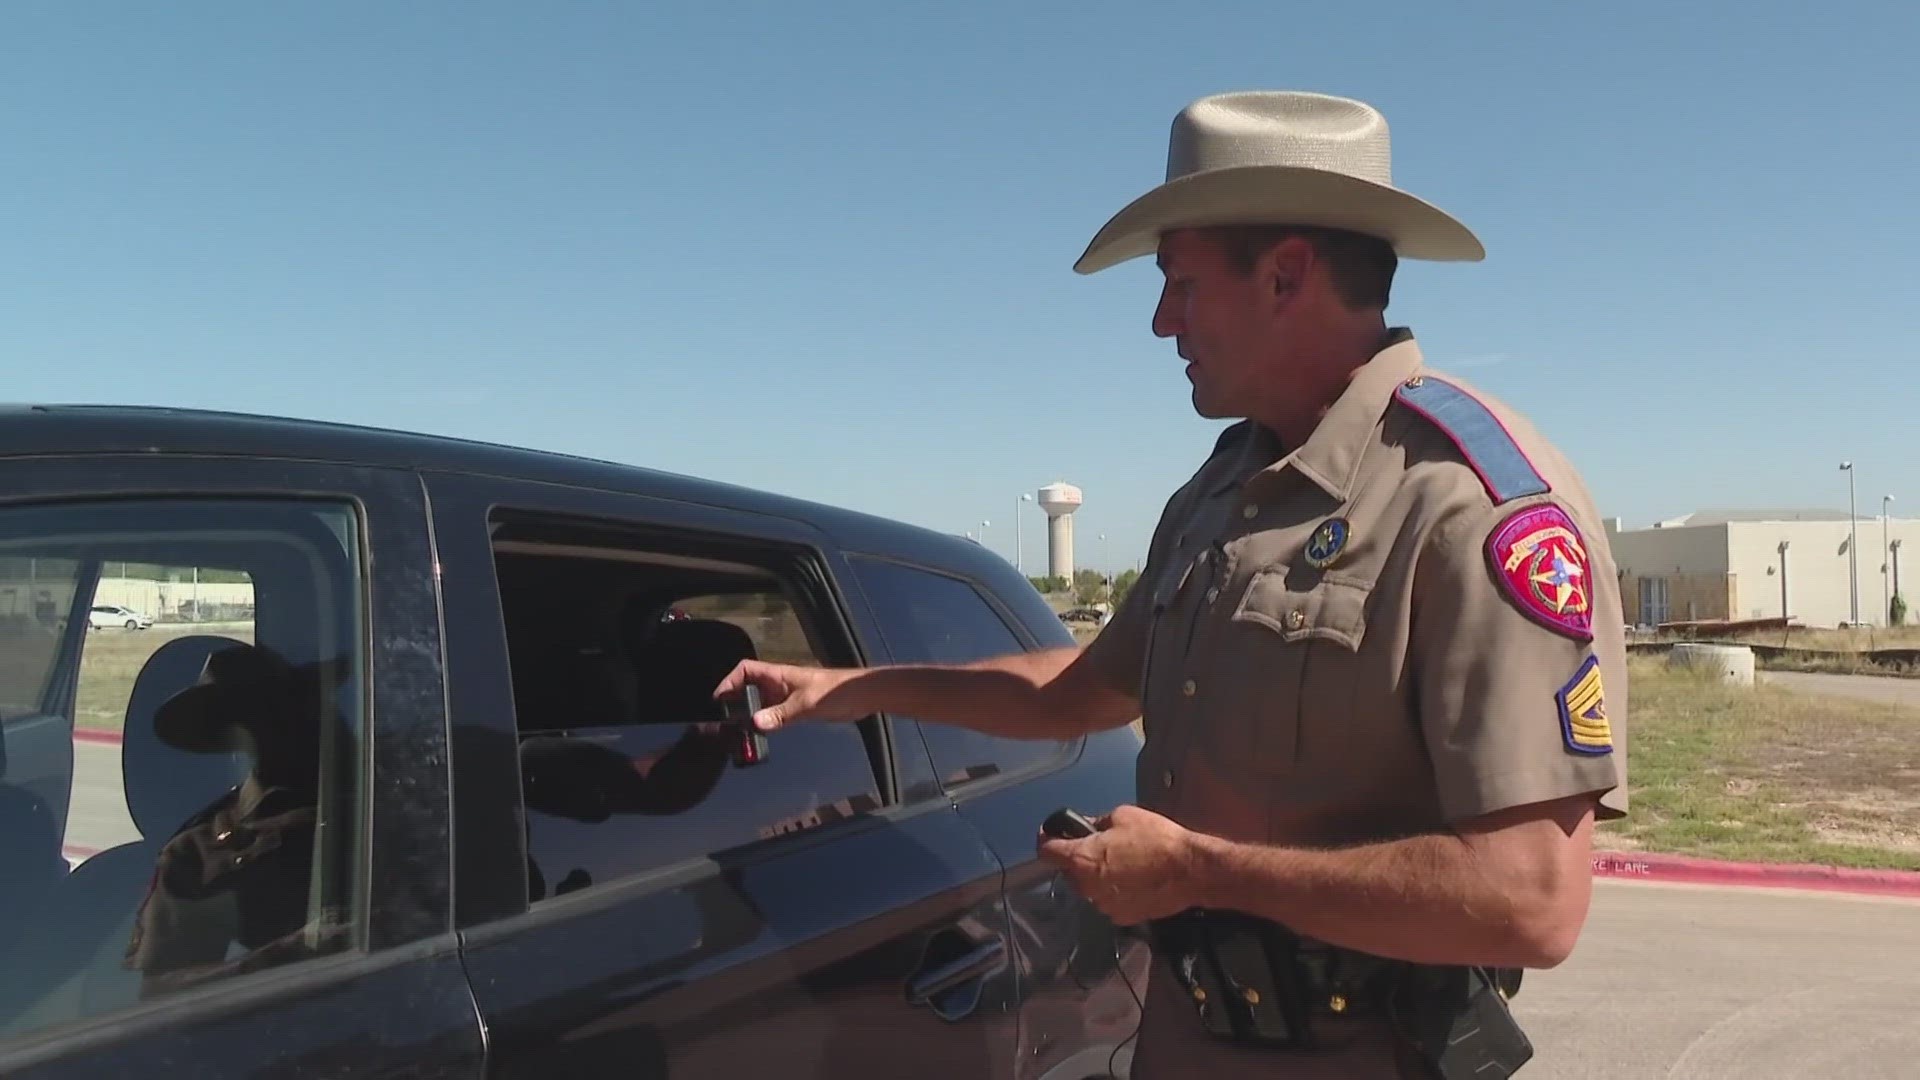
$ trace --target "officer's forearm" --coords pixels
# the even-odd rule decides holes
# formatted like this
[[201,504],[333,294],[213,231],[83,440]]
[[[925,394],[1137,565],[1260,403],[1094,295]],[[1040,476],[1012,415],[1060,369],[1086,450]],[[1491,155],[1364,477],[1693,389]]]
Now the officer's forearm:
[[1569,861],[1556,855],[1536,864],[1536,869],[1514,871],[1504,859],[1489,860],[1484,846],[1450,832],[1331,850],[1270,847],[1196,836],[1194,865],[1200,904],[1267,917],[1309,937],[1354,950],[1421,963],[1539,968],[1556,966],[1570,952],[1585,914],[1587,893],[1583,883],[1553,869]]
[[993,735],[1026,739],[1070,738],[1129,722],[1138,712],[1131,698],[1102,686],[1081,659],[1081,648],[1064,647],[1006,655],[964,665],[907,665],[875,667],[859,673],[846,685],[863,712],[884,711],[931,722],[950,724]]

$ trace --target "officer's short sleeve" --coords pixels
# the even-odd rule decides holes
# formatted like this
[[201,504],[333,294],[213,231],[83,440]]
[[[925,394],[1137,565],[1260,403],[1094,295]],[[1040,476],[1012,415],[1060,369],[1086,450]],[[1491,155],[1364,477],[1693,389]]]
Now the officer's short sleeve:
[[1431,535],[1418,570],[1408,663],[1444,815],[1453,822],[1521,805],[1588,793],[1598,795],[1619,786],[1621,767],[1608,714],[1609,692],[1626,678],[1619,626],[1594,625],[1592,565],[1585,536],[1555,496],[1544,496],[1488,507],[1484,501],[1442,523]]
[[1140,576],[1101,631],[1084,649],[1082,662],[1089,664],[1105,685],[1128,694],[1138,694],[1142,686],[1152,627],[1155,587],[1168,558],[1169,528],[1183,502],[1185,488],[1168,498],[1149,541],[1148,552]]
[[1090,664],[1104,685],[1127,693],[1138,693],[1143,676],[1151,619],[1152,589],[1146,585],[1157,568],[1151,559],[1146,569],[1097,636],[1088,643],[1083,653],[1083,662]]

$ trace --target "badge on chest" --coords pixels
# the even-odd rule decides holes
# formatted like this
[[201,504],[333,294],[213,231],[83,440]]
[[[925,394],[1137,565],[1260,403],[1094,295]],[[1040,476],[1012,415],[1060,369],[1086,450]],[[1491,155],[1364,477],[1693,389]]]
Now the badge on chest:
[[1314,569],[1324,569],[1334,564],[1346,549],[1351,530],[1350,523],[1344,517],[1334,517],[1322,522],[1309,537],[1304,550],[1305,562]]

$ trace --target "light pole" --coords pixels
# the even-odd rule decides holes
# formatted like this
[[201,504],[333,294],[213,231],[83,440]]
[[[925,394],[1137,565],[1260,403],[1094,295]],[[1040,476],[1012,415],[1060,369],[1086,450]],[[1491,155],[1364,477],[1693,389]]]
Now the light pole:
[[1857,519],[1855,495],[1855,477],[1852,462],[1841,462],[1840,469],[1848,474],[1849,490],[1849,506],[1850,538],[1848,546],[1850,585],[1850,625],[1857,625],[1859,621],[1858,602],[1857,558]]
[[1781,601],[1783,628],[1786,621],[1790,620],[1788,573],[1787,557],[1789,548],[1789,541],[1783,539],[1778,546],[1778,551],[1780,559]]
[[[1899,556],[1901,540],[1896,539],[1891,542],[1890,551],[1892,586],[1895,595],[1900,595],[1899,570]],[[1889,604],[1889,620],[1891,623],[1891,604]]]
[[1032,501],[1033,495],[1024,492],[1019,495],[1016,505],[1016,568],[1024,577],[1023,550],[1023,540],[1022,517],[1020,503]]
[[1891,494],[1883,495],[1882,506],[1883,541],[1883,560],[1880,568],[1883,584],[1882,618],[1886,620],[1886,625],[1891,625],[1890,542],[1890,505],[1894,498]]

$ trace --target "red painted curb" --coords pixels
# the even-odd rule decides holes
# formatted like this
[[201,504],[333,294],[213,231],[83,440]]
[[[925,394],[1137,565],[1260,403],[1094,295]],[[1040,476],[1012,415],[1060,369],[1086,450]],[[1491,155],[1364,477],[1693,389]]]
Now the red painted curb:
[[1751,887],[1805,889],[1920,899],[1920,872],[1893,870],[1868,870],[1808,864],[1780,864],[1733,862],[1678,855],[1612,851],[1595,853],[1592,863],[1596,876],[1627,879]]
[[123,735],[118,732],[97,730],[81,728],[74,728],[72,734],[74,741],[102,744],[112,744],[117,745],[123,743]]

